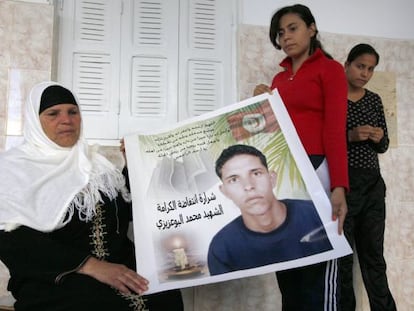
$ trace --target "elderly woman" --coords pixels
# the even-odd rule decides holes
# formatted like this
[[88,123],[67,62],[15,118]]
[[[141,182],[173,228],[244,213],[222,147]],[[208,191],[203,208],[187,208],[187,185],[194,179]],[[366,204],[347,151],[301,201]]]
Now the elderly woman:
[[16,300],[15,311],[56,311],[109,310],[113,311],[150,310],[183,310],[182,299],[179,291],[172,291],[151,295],[141,296],[148,288],[148,281],[135,272],[134,246],[127,236],[128,225],[132,218],[130,196],[124,175],[111,163],[94,149],[89,147],[82,135],[82,120],[78,103],[71,91],[54,82],[44,82],[35,86],[31,91],[25,108],[24,141],[21,145],[0,154],[0,258],[9,268],[11,276],[8,287]]

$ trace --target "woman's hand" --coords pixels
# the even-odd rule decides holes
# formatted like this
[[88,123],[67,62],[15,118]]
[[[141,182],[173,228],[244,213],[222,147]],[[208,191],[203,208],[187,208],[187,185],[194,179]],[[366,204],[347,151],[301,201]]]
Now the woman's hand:
[[132,292],[139,294],[141,294],[148,290],[148,280],[138,274],[124,265],[107,262],[99,260],[91,256],[77,272],[83,274],[90,276],[101,282],[110,286],[118,290],[123,293],[128,294]]
[[378,127],[372,127],[371,134],[370,132],[369,139],[370,139],[375,143],[379,143],[384,136],[384,132],[382,128]]
[[352,129],[348,131],[348,141],[351,142],[356,142],[368,140],[370,135],[372,131],[372,127],[368,125],[362,125],[364,126],[359,126]]
[[254,94],[252,95],[256,96],[267,92],[268,93],[272,93],[272,91],[269,86],[268,86],[264,84],[260,84],[256,86],[254,90]]
[[337,187],[332,190],[331,194],[332,216],[332,220],[334,221],[338,219],[338,234],[342,234],[343,230],[343,226],[348,209],[347,208],[345,193],[346,190],[342,187]]
[[369,139],[376,143],[379,143],[383,137],[384,136],[384,132],[382,128],[378,127],[373,127],[369,125],[362,125],[364,126],[359,126],[352,129],[348,131],[348,138],[349,142],[355,142],[364,141]]

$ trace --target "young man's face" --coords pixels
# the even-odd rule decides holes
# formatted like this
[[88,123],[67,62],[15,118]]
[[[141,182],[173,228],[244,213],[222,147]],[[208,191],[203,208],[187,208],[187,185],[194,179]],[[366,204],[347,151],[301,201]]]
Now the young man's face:
[[273,188],[275,184],[276,177],[275,173],[270,173],[267,169],[261,162],[259,158],[252,155],[245,154],[241,155],[236,155],[225,163],[222,168],[222,184],[219,188],[225,196],[233,201],[241,210],[242,214],[246,214],[253,216],[263,215],[271,209],[273,203],[276,199],[273,193]]

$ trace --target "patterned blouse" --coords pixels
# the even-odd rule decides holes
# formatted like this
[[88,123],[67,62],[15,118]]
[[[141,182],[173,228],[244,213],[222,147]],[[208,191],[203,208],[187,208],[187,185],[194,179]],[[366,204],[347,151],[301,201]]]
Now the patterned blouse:
[[358,126],[365,125],[369,125],[382,128],[384,132],[384,136],[379,143],[374,143],[373,141],[369,140],[357,142],[348,142],[348,164],[350,168],[364,168],[379,171],[378,153],[383,153],[388,149],[389,141],[388,134],[382,101],[379,95],[366,89],[365,94],[361,99],[356,102],[348,101],[347,131],[348,131]]

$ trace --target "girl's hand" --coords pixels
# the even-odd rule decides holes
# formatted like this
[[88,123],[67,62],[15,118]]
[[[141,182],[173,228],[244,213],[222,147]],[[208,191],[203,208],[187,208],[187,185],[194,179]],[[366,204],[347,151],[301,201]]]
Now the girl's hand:
[[372,132],[372,127],[368,125],[362,125],[364,126],[359,126],[352,129],[348,131],[348,141],[351,142],[356,142],[368,140]]
[[268,93],[272,93],[272,91],[269,86],[268,86],[264,84],[260,84],[256,86],[254,90],[254,94],[252,95],[256,96],[267,92]]
[[376,143],[379,143],[384,136],[384,132],[382,128],[378,127],[372,127],[371,134],[370,132],[369,139]]
[[348,209],[347,208],[345,193],[346,190],[342,187],[337,187],[332,190],[331,194],[332,216],[332,220],[334,221],[338,219],[338,234],[342,234],[343,230],[343,226]]

